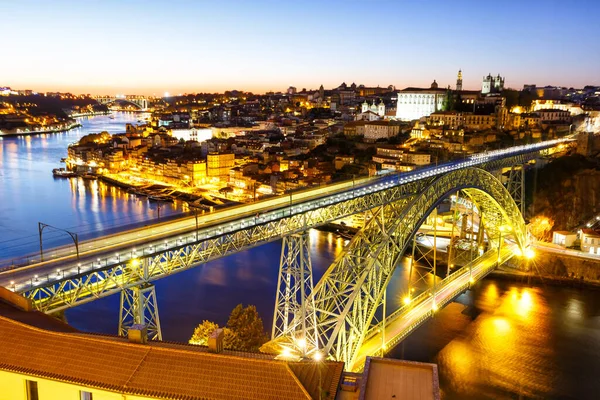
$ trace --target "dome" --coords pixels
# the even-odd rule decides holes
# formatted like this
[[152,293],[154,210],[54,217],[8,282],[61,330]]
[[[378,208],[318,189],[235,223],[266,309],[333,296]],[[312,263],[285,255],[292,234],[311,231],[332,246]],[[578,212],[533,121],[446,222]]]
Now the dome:
[[431,89],[436,89],[438,88],[438,84],[437,83],[435,79],[431,85]]

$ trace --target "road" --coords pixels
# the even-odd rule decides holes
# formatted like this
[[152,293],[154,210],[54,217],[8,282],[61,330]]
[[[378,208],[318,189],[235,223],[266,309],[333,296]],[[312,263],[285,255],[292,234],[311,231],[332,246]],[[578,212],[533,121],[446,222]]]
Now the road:
[[592,260],[596,261],[600,261],[600,254],[592,254],[588,252],[581,251],[573,249],[568,249],[552,243],[549,243],[537,241],[531,244],[533,247],[543,252],[553,253],[573,257]]
[[22,291],[35,286],[55,283],[70,276],[91,270],[119,264],[129,260],[220,235],[224,233],[257,225],[301,213],[308,209],[320,208],[326,205],[415,181],[447,173],[454,170],[477,166],[494,160],[556,146],[568,139],[555,140],[473,155],[465,159],[427,167],[406,173],[392,174],[370,178],[358,179],[306,190],[275,198],[229,208],[220,211],[198,216],[198,230],[196,230],[196,220],[194,216],[105,236],[80,243],[80,259],[76,258],[74,246],[65,246],[46,251],[45,261],[38,260],[32,264],[15,267],[8,265],[0,274],[0,285],[16,291]]

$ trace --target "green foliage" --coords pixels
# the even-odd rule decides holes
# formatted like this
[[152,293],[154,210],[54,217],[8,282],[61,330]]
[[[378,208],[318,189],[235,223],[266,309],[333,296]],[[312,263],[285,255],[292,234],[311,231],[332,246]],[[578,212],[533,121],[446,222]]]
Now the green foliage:
[[201,345],[207,345],[209,335],[215,330],[219,328],[218,324],[207,320],[205,320],[195,329],[193,334],[189,341],[190,344]]
[[519,91],[512,89],[504,89],[502,93],[502,95],[505,99],[505,104],[507,109],[509,110],[513,107],[519,105],[519,99],[520,95]]
[[238,350],[253,351],[257,351],[261,345],[265,343],[268,339],[264,331],[263,323],[254,305],[250,305],[245,308],[240,304],[231,311],[231,313],[227,325],[236,335],[240,343],[236,343]]
[[525,91],[521,91],[519,95],[519,105],[528,109],[533,101],[539,98],[536,92]]
[[92,133],[82,137],[79,141],[79,145],[85,145],[95,143],[107,143],[111,140],[112,136],[108,132],[104,131],[103,132],[96,134]]
[[442,111],[453,111],[455,108],[455,98],[453,93],[451,90],[447,90],[442,106]]
[[[251,305],[245,308],[240,304],[235,307],[231,313],[226,327],[224,327],[224,339],[223,346],[227,349],[245,351],[257,351],[261,345],[265,343],[268,338],[264,331],[262,320],[258,314],[255,306]],[[205,320],[196,327],[192,336],[189,341],[190,344],[201,345],[207,345],[209,336],[214,330],[219,329],[219,325],[211,321]]]

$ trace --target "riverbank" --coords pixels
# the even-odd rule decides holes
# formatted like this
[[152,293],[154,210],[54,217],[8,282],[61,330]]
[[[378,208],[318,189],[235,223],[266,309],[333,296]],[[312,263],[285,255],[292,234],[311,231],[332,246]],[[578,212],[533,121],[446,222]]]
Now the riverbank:
[[34,129],[33,131],[28,130],[24,130],[24,131],[19,128],[7,131],[3,130],[0,130],[0,137],[22,136],[26,136],[42,134],[53,133],[57,133],[66,132],[76,128],[82,127],[81,123],[75,122],[68,125],[64,125],[55,129],[50,129],[38,130]]
[[96,116],[109,115],[113,113],[110,111],[103,111],[101,112],[94,112],[78,113],[74,113],[68,116],[71,118],[87,117]]
[[535,259],[531,260],[524,260],[519,258],[515,258],[491,273],[490,276],[502,279],[510,279],[519,282],[550,284],[562,286],[577,287],[583,287],[595,289],[600,289],[600,260],[586,259],[579,257],[540,251],[537,250]]

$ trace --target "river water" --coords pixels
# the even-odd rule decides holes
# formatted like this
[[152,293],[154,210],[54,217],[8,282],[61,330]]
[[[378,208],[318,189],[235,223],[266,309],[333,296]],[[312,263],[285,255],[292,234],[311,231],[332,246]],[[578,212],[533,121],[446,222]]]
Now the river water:
[[[544,285],[529,285],[502,280],[486,279],[439,312],[390,353],[391,357],[438,363],[443,399],[516,399],[520,398],[569,399],[597,399],[600,388],[600,291]],[[157,218],[157,210],[145,200],[96,181],[53,179],[51,171],[66,154],[66,146],[89,132],[123,132],[125,122],[136,122],[136,114],[120,114],[113,120],[103,116],[82,119],[83,128],[60,134],[0,139],[0,260],[38,251],[37,222],[41,222],[80,233],[82,237],[92,237],[115,227],[138,224]],[[218,260],[158,281],[156,287],[164,340],[188,341],[195,325],[206,319],[225,325],[230,311],[239,303],[256,305],[267,329],[270,333],[281,242],[274,242]],[[115,334],[117,329],[119,297],[112,296],[68,310],[67,319],[74,326],[82,330]],[[310,234],[312,262],[316,281],[342,249],[347,241],[332,234],[312,230]],[[388,309],[396,309],[404,293],[407,272],[404,263],[397,268],[388,290]],[[60,230],[44,232],[44,246],[69,243],[70,238]],[[160,211],[162,216],[182,212],[178,204]]]

